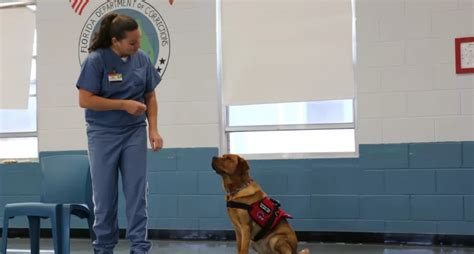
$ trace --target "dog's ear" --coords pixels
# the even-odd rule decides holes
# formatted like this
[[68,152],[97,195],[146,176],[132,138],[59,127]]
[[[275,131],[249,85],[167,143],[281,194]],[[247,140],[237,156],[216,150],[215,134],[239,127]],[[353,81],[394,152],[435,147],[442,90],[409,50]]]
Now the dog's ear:
[[240,157],[238,157],[238,164],[237,166],[238,172],[242,172],[242,173],[247,171],[249,170],[249,166],[247,161],[244,159]]

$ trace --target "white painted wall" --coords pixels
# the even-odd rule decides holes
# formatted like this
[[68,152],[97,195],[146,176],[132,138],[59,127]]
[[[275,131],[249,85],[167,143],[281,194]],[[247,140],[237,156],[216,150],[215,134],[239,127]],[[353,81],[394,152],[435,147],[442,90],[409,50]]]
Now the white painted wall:
[[[167,0],[146,1],[151,4],[160,12],[168,27],[171,41],[171,52],[170,61],[163,79],[157,90],[159,105],[159,129],[163,137],[166,147],[218,147],[218,122],[216,78],[215,0],[178,0],[171,7]],[[81,17],[74,13],[68,1],[60,0],[38,0],[37,22],[38,27],[38,126],[40,151],[73,150],[83,150],[87,148],[83,110],[78,105],[78,95],[75,85],[80,69],[78,62],[78,39],[83,25],[94,9],[91,5],[97,5],[105,1],[89,3]]]
[[[454,37],[474,36],[474,0],[356,0],[358,62],[355,71],[357,86],[358,108],[358,139],[361,144],[474,140],[474,74],[456,75],[454,67]],[[172,42],[171,61],[163,81],[157,90],[159,102],[159,128],[165,140],[165,147],[217,147],[219,143],[218,105],[216,83],[215,0],[177,0],[171,8],[165,0],[150,1],[160,11],[168,26]],[[38,85],[39,143],[41,151],[86,149],[85,123],[82,110],[77,105],[77,92],[74,86],[79,70],[77,62],[77,45],[64,44],[64,38],[71,36],[76,40],[79,34],[78,28],[71,25],[85,20],[71,11],[68,1],[58,0],[38,0]]]
[[454,38],[474,36],[474,1],[470,0],[356,0],[357,36],[358,62],[356,68],[356,80],[358,92],[358,140],[362,144],[453,141],[474,141],[474,74],[457,75],[455,71]]

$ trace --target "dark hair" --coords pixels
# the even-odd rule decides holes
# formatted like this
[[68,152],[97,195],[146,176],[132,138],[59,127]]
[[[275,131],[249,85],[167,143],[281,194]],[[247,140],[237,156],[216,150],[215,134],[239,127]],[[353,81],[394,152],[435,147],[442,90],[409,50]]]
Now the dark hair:
[[132,18],[128,16],[120,14],[114,13],[110,13],[103,17],[100,26],[99,31],[95,33],[90,46],[87,51],[91,52],[101,48],[105,48],[110,47],[112,43],[111,41],[114,36],[118,40],[125,38],[125,32],[129,31],[133,31],[138,29],[138,23]]

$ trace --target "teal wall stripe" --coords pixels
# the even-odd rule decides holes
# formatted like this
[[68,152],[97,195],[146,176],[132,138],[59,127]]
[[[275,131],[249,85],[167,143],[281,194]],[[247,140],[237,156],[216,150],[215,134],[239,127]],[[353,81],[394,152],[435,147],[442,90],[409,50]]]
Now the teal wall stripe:
[[[440,143],[387,144],[360,145],[360,158],[276,160],[249,160],[251,174],[268,195],[280,201],[284,210],[296,217],[290,222],[296,230],[309,231],[404,233],[474,235],[474,142],[444,142]],[[211,168],[211,158],[219,153],[217,148],[171,148],[157,152],[148,152],[148,173],[150,192],[148,199],[150,220],[149,229],[232,230],[226,211],[221,179]],[[39,163],[0,164],[0,208],[7,203],[38,201],[41,189],[41,177]],[[120,192],[119,203],[119,225],[125,227],[124,198]],[[53,151],[40,153],[40,157],[65,154],[87,154],[87,151]],[[16,219],[10,224],[14,227],[26,227],[26,220]],[[78,219],[72,219],[72,226],[78,228],[86,228],[86,224]],[[0,218],[4,215],[1,208]]]

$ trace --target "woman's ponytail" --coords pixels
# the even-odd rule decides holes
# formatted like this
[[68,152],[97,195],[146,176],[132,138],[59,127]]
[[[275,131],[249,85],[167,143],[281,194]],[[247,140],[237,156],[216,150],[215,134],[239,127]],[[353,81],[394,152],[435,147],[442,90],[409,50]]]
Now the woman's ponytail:
[[132,18],[128,16],[114,13],[108,13],[102,20],[100,26],[99,31],[95,33],[90,46],[87,51],[91,52],[101,48],[106,48],[111,46],[112,42],[112,38],[114,37],[118,40],[125,38],[125,31],[132,31],[138,29],[138,25],[136,21]]

